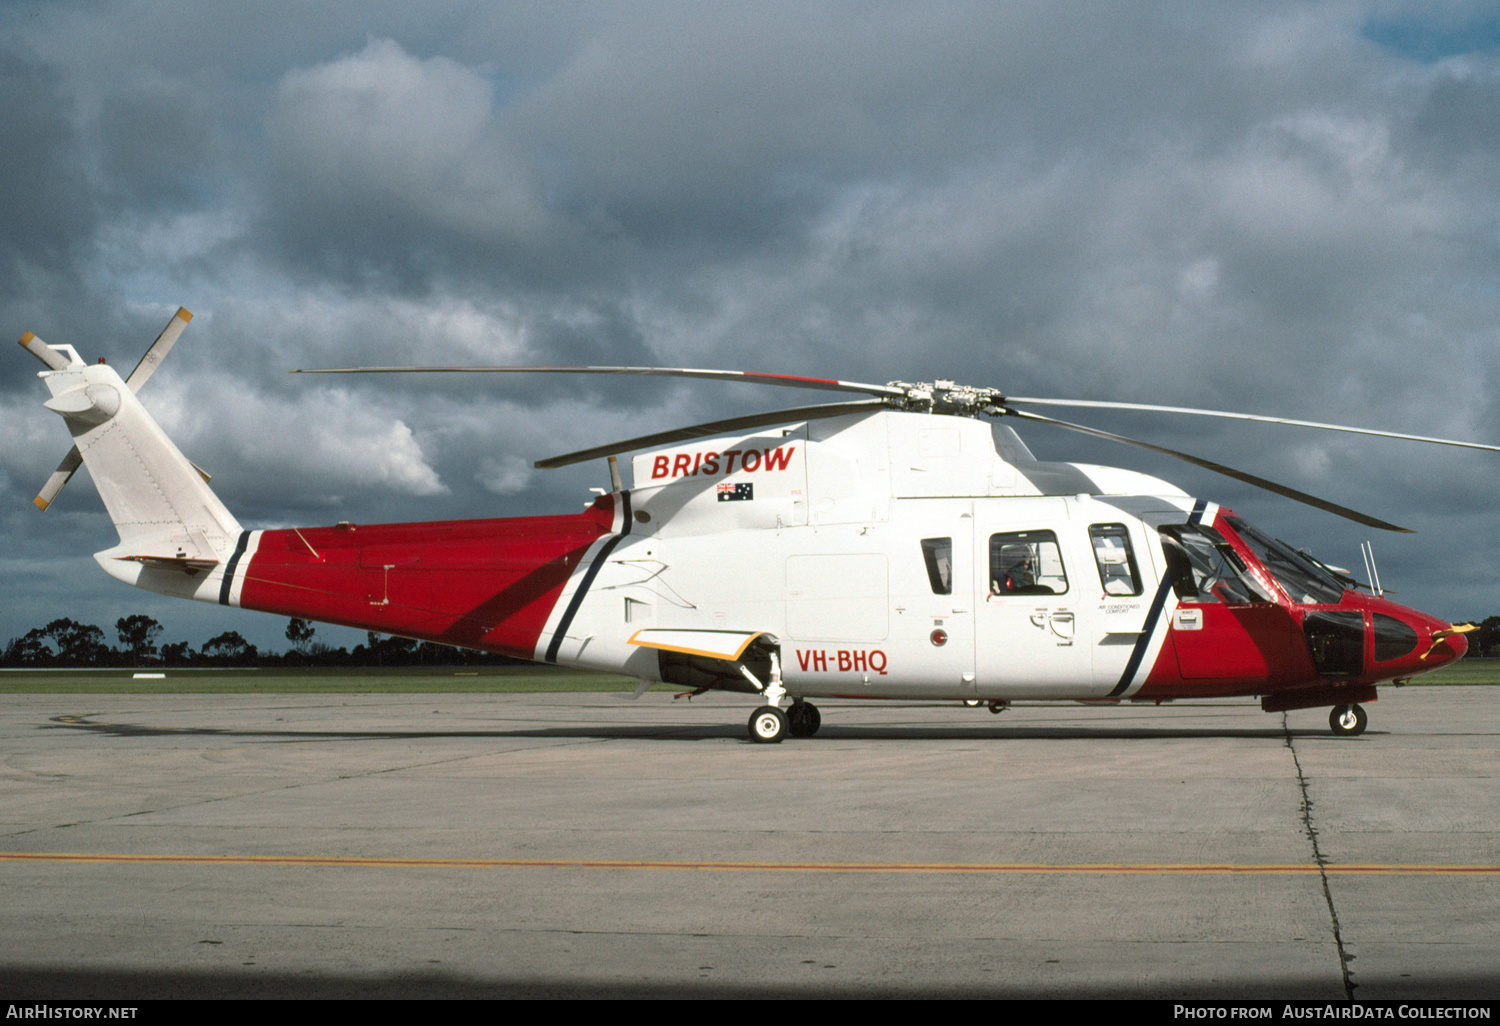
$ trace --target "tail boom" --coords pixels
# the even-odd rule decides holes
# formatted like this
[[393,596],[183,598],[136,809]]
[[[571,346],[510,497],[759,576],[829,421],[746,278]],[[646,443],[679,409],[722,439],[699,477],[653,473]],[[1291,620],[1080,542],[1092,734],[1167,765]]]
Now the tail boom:
[[614,496],[603,496],[586,512],[574,515],[402,524],[355,525],[246,532],[235,560],[219,577],[223,604],[530,659],[538,658],[539,641],[570,580],[576,576],[590,548],[617,528]]

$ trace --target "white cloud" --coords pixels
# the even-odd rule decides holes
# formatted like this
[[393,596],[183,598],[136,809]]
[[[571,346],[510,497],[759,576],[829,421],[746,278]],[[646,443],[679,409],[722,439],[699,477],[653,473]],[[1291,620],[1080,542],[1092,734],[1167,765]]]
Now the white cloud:
[[523,491],[531,485],[534,472],[525,459],[515,456],[503,456],[501,457],[486,457],[480,463],[478,472],[474,476],[489,492],[502,495],[512,495]]
[[[340,235],[353,232],[377,246],[430,246],[437,236],[488,244],[551,234],[550,218],[523,161],[515,159],[497,126],[492,84],[478,72],[444,56],[418,60],[390,39],[372,39],[362,51],[309,68],[289,71],[282,79],[266,126],[277,164],[270,187],[286,232],[305,235],[303,246],[340,246]],[[391,254],[371,253],[377,262]]]

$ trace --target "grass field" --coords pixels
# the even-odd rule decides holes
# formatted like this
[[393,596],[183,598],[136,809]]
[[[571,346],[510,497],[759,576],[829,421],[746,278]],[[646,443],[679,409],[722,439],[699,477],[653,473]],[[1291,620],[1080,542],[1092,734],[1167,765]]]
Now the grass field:
[[[479,693],[633,691],[638,683],[635,678],[542,666],[440,668],[178,669],[165,671],[165,677],[156,679],[134,678],[135,669],[80,670],[0,670],[0,693],[158,694],[193,693]],[[1413,686],[1500,684],[1500,659],[1465,660],[1413,680]],[[677,691],[681,686],[657,683],[652,690]]]

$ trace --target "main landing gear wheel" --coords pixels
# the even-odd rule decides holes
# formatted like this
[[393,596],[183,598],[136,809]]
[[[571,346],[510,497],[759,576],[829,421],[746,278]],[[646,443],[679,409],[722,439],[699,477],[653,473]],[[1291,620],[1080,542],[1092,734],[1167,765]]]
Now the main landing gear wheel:
[[748,726],[751,739],[758,743],[779,743],[788,734],[789,724],[786,715],[775,706],[764,706],[757,709],[750,717]]
[[1329,722],[1334,735],[1351,737],[1361,735],[1367,727],[1368,716],[1359,704],[1337,706],[1332,709]]
[[787,710],[787,717],[791,735],[796,738],[810,737],[816,733],[821,724],[821,716],[819,711],[814,705],[801,701],[793,703]]

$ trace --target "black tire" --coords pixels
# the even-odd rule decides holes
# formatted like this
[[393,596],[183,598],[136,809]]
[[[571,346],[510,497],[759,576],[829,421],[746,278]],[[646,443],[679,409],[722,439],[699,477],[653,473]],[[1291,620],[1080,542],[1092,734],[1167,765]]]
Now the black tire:
[[1329,720],[1331,731],[1337,736],[1353,737],[1362,734],[1366,728],[1368,721],[1367,713],[1357,704],[1336,706],[1331,711]]
[[813,704],[799,701],[792,704],[787,711],[787,717],[791,736],[795,738],[801,738],[813,736],[821,726],[821,716],[819,711]]
[[755,742],[768,744],[781,742],[788,733],[789,727],[786,715],[774,706],[764,706],[755,710],[750,717],[748,725],[750,737]]

